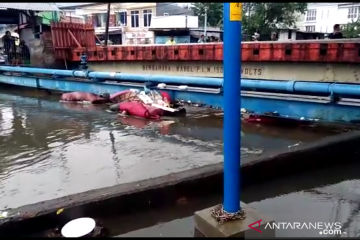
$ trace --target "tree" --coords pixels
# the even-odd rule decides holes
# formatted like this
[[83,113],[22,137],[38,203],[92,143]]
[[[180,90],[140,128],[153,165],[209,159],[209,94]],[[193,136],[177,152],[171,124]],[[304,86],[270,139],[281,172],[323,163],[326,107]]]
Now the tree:
[[[299,15],[305,13],[307,9],[307,3],[297,2],[299,3],[260,3],[249,2],[247,3],[243,3],[243,17],[242,22],[243,28],[242,32],[251,36],[256,30],[262,35],[270,35],[271,31],[278,29],[280,27],[295,27],[295,24]],[[202,2],[200,3],[193,3],[191,8],[198,17],[199,15],[199,23],[201,27],[204,24],[205,8],[207,9],[208,26],[222,27],[223,21],[223,3],[212,3]]]
[[223,17],[223,3],[220,2],[216,3],[203,2],[199,2],[197,3],[192,3],[191,8],[194,12],[196,14],[194,15],[199,17],[199,26],[203,26],[204,25],[205,17],[205,9],[207,9],[207,26],[217,27],[219,22],[221,22],[221,21]]
[[243,33],[253,34],[257,29],[261,35],[270,35],[272,31],[277,29],[280,27],[295,27],[295,24],[299,15],[305,13],[307,9],[307,3],[298,2],[292,3],[291,2],[285,3],[250,3],[243,3]]
[[357,21],[352,21],[352,22],[343,26],[342,27],[342,33],[345,38],[359,38],[360,34],[360,19],[355,20]]

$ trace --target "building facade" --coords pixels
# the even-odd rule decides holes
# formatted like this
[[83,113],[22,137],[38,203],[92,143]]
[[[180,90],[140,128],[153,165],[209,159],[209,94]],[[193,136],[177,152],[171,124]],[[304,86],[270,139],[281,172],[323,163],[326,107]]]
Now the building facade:
[[[153,17],[158,16],[189,15],[193,15],[191,10],[180,7],[173,3],[111,3],[110,19],[109,24],[109,32],[110,36],[114,32],[119,33],[119,28],[121,33],[121,40],[122,44],[135,44],[154,43],[154,33],[149,30],[151,23]],[[106,25],[108,4],[100,3],[93,3],[79,6],[61,7],[64,12],[68,12],[70,8],[75,10],[75,16],[83,17],[83,21],[94,25],[96,34],[104,34]]]
[[333,26],[336,24],[344,25],[355,21],[359,18],[360,3],[308,3],[308,9],[304,17],[303,27],[302,30],[316,32],[329,33],[333,31]]

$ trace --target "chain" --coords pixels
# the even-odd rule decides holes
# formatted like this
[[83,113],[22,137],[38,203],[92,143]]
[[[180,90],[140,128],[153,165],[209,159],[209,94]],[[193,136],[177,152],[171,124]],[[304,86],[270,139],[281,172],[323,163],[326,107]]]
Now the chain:
[[242,209],[235,213],[229,213],[224,210],[222,204],[220,204],[216,206],[211,210],[211,216],[220,224],[222,224],[231,220],[243,220],[246,218],[246,214],[245,213]]

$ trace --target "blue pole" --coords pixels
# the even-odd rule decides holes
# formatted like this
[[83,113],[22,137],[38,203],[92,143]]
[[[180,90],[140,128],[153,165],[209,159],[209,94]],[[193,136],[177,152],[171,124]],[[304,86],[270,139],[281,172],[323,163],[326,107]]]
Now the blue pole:
[[223,13],[224,32],[223,55],[224,80],[223,84],[224,88],[224,128],[223,126],[224,135],[224,210],[229,213],[235,213],[240,210],[240,167],[241,127],[241,116],[239,111],[241,104],[240,92],[241,88],[241,33],[242,3],[224,3]]

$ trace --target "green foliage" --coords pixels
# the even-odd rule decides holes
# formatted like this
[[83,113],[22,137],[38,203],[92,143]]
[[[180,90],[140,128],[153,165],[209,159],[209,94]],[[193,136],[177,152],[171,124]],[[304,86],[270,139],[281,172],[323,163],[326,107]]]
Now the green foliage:
[[[261,34],[270,34],[270,32],[280,26],[283,27],[294,27],[299,14],[304,14],[307,9],[307,3],[290,3],[292,2],[285,3],[257,3],[252,2],[248,3],[243,3],[243,33],[252,34],[257,30],[259,30]],[[202,2],[200,3],[193,3],[191,8],[194,10],[195,15],[199,16],[199,23],[201,27],[204,22],[205,7],[208,9],[208,26],[222,27],[223,3],[210,3]]]
[[214,27],[218,26],[218,23],[222,21],[223,15],[223,3],[220,2],[216,3],[203,2],[200,2],[196,3],[192,3],[191,9],[194,11],[195,15],[199,17],[199,26],[203,26],[204,24],[205,8],[207,8],[207,25],[210,26]]
[[345,38],[359,38],[360,34],[360,21],[358,18],[356,21],[352,21],[352,22],[343,26],[342,27],[342,33]]
[[244,28],[243,32],[250,34],[254,33],[257,29],[263,36],[263,34],[267,35],[271,33],[271,31],[276,29],[280,27],[295,27],[295,24],[299,15],[305,13],[307,9],[307,3],[300,2],[296,3],[287,2],[289,3],[243,3],[243,24]]

